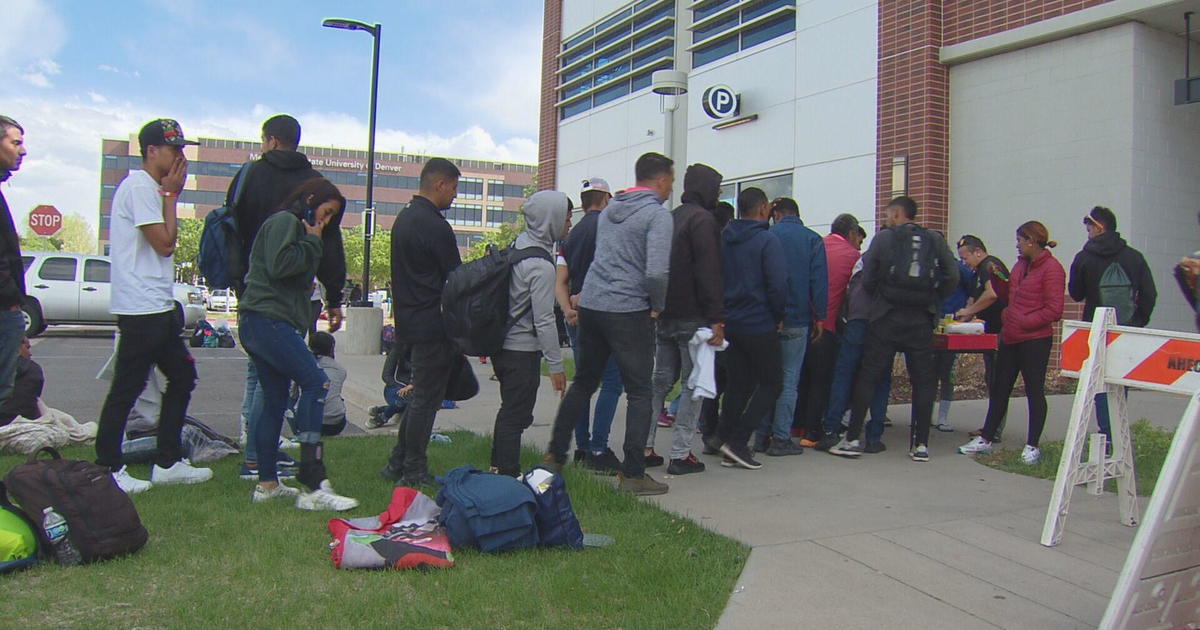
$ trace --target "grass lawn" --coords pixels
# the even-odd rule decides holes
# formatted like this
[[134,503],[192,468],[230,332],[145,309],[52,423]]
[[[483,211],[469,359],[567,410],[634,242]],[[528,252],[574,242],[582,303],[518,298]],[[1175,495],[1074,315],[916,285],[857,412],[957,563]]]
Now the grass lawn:
[[[564,372],[568,381],[569,382],[573,380],[575,373],[575,363],[573,357],[569,356],[562,356]],[[548,365],[543,361],[541,365],[541,374],[544,376],[549,376],[550,374]]]
[[[1145,418],[1131,425],[1131,440],[1135,451],[1134,460],[1138,495],[1145,496],[1152,494],[1171,443],[1173,432],[1153,426]],[[1042,460],[1034,466],[1027,466],[1020,461],[1021,448],[1003,449],[988,455],[983,455],[976,458],[981,463],[1004,471],[1052,480],[1056,477],[1063,450],[1063,441],[1041,442]],[[1115,491],[1115,479],[1106,482],[1106,490]]]
[[[0,577],[3,628],[368,628],[711,628],[716,624],[748,555],[747,547],[611,488],[611,482],[569,467],[565,478],[584,531],[606,534],[617,539],[612,547],[579,551],[528,550],[493,556],[470,550],[455,550],[456,568],[432,571],[337,571],[329,560],[327,522],[333,513],[302,512],[283,501],[250,504],[251,482],[238,480],[236,456],[214,463],[215,480],[200,485],[156,488],[133,498],[151,539],[142,552],[117,560],[66,569],[46,563],[25,572]],[[377,475],[394,437],[333,438],[327,442],[327,459],[337,490],[363,502],[350,516],[380,513],[386,506],[392,484]],[[467,462],[486,469],[491,439],[466,432],[455,432],[449,445],[433,443],[429,448],[431,467],[437,474]],[[65,457],[92,459],[92,447],[66,448]],[[0,456],[0,472],[6,473],[23,458]],[[528,448],[521,457],[526,468],[541,458]],[[145,479],[149,471],[140,465],[134,474]]]

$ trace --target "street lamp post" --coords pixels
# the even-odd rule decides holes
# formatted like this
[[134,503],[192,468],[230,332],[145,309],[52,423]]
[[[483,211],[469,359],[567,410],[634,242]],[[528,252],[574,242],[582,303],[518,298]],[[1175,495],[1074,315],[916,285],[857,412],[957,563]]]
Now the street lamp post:
[[375,159],[375,139],[379,58],[381,31],[381,23],[369,24],[355,20],[336,18],[323,20],[322,26],[346,30],[359,30],[367,32],[373,36],[372,76],[369,117],[368,156],[365,209],[362,218],[364,238],[364,248],[362,294],[362,303],[354,306],[370,305],[369,295],[370,291],[371,241],[374,233],[376,213],[373,202]]

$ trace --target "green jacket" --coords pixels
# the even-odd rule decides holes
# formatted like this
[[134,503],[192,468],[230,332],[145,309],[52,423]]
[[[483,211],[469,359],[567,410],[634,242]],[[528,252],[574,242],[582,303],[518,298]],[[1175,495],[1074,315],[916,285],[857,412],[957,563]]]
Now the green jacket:
[[252,247],[245,291],[238,305],[239,312],[253,312],[265,317],[285,322],[303,332],[308,330],[311,323],[312,311],[310,300],[312,285],[323,251],[322,239],[307,233],[301,219],[291,212],[283,211],[270,216],[262,225]]

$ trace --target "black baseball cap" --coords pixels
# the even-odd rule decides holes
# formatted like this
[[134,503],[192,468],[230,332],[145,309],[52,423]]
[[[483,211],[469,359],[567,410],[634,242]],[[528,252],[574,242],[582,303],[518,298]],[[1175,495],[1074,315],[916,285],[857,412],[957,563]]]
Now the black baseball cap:
[[198,145],[198,142],[185,139],[182,129],[177,121],[170,119],[157,119],[146,124],[140,131],[138,137],[140,147],[143,153],[148,146],[167,145],[179,146],[192,145]]

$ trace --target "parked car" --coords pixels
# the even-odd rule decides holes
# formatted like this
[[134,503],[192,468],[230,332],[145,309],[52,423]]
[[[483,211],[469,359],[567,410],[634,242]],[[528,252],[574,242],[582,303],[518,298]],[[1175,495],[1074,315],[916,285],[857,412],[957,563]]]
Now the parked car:
[[[106,256],[61,252],[24,252],[23,257],[28,295],[23,306],[26,318],[26,334],[31,337],[42,333],[49,325],[70,324],[115,324],[117,317],[109,312],[111,289],[110,277],[112,261]],[[180,283],[174,283],[174,300],[184,313],[185,325],[190,328],[204,316],[205,311],[200,291],[194,287]]]
[[226,289],[216,289],[211,291],[206,300],[206,306],[209,311],[236,311],[238,303],[236,295],[232,290]]

